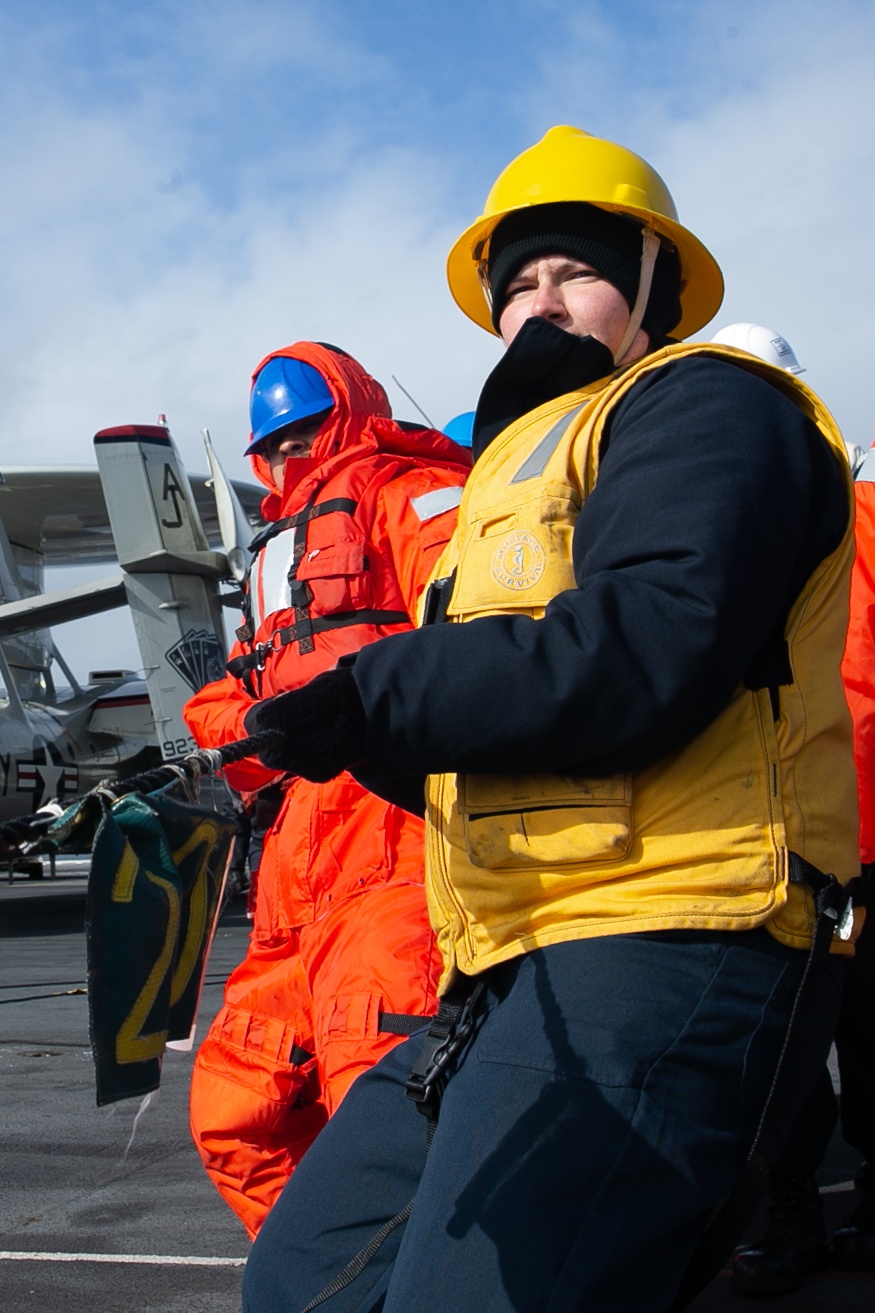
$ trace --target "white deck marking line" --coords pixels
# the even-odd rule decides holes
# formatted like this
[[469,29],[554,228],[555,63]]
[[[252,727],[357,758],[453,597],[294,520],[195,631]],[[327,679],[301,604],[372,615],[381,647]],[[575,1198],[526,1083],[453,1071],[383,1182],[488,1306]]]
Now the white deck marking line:
[[855,1188],[855,1182],[852,1180],[827,1186],[819,1186],[820,1194],[829,1194],[853,1191]]
[[0,1251],[0,1260],[24,1260],[37,1261],[167,1265],[190,1266],[227,1266],[238,1267],[246,1265],[246,1258],[195,1256],[115,1254],[25,1251]]

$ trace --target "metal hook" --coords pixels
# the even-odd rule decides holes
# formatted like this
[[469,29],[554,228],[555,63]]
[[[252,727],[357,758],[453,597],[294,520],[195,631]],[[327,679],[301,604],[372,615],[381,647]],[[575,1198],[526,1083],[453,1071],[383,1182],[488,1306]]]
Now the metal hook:
[[175,763],[165,763],[165,768],[177,777],[182,786],[184,792],[189,801],[193,803],[197,802],[197,793],[195,783],[189,774],[182,765]]

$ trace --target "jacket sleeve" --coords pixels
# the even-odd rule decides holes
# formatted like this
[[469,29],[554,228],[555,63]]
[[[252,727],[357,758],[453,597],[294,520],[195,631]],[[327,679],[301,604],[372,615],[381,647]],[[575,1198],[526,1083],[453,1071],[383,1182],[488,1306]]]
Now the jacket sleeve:
[[837,547],[849,517],[848,495],[839,462],[817,430],[795,405],[764,380],[727,362],[692,356],[651,373],[631,390],[613,416],[597,486],[581,510],[572,542],[576,587],[555,597],[541,620],[511,615],[484,616],[460,625],[443,624],[392,637],[361,651],[352,670],[368,717],[368,753],[381,770],[490,772],[570,771],[595,775],[645,767],[690,741],[718,716],[819,560]]
[[[242,720],[254,701],[246,692],[239,680],[227,676],[222,679],[205,685],[183,706],[183,716],[199,747],[214,748],[247,737]],[[248,758],[222,771],[230,786],[242,793],[258,791],[281,777],[277,772],[267,769],[255,758]],[[244,650],[236,643],[231,655],[239,655]]]
[[463,472],[438,468],[416,467],[396,478],[382,488],[376,503],[372,535],[380,550],[389,560],[400,587],[408,614],[415,619],[419,600],[441,553],[448,542],[455,528],[464,479]]
[[860,814],[860,848],[861,862],[875,862],[875,457],[870,457],[860,470],[855,489],[856,515],[855,530],[856,556],[851,577],[849,630],[842,668],[842,673],[854,728],[854,748],[858,779]]

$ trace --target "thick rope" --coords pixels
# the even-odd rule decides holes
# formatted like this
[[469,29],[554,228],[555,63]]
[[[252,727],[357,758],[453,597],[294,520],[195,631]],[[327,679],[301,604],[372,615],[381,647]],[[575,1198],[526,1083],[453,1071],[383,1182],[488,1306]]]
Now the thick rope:
[[[153,792],[175,781],[181,781],[195,787],[203,777],[217,775],[224,768],[248,757],[254,756],[277,736],[275,731],[267,731],[235,741],[214,749],[198,749],[176,763],[169,763],[119,781],[105,780],[87,795],[71,800],[61,810],[66,811],[89,796],[102,795],[114,800],[128,794]],[[10,853],[40,840],[59,816],[58,804],[51,804],[38,812],[0,824],[0,858],[4,849]]]

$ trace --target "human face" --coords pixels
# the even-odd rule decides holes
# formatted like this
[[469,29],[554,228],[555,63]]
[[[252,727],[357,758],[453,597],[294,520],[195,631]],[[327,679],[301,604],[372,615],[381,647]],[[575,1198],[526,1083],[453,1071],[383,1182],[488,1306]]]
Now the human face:
[[[508,285],[499,321],[499,330],[505,345],[510,345],[527,319],[539,316],[578,337],[590,335],[605,345],[614,355],[621,343],[630,318],[629,306],[620,291],[588,264],[568,256],[556,254],[533,258],[523,265]],[[649,337],[640,328],[619,365],[637,359],[648,350]]]
[[273,480],[278,485],[282,484],[286,459],[304,457],[310,454],[313,442],[326,417],[326,411],[317,414],[289,424],[277,430],[266,439],[264,445],[264,453],[270,465]]

